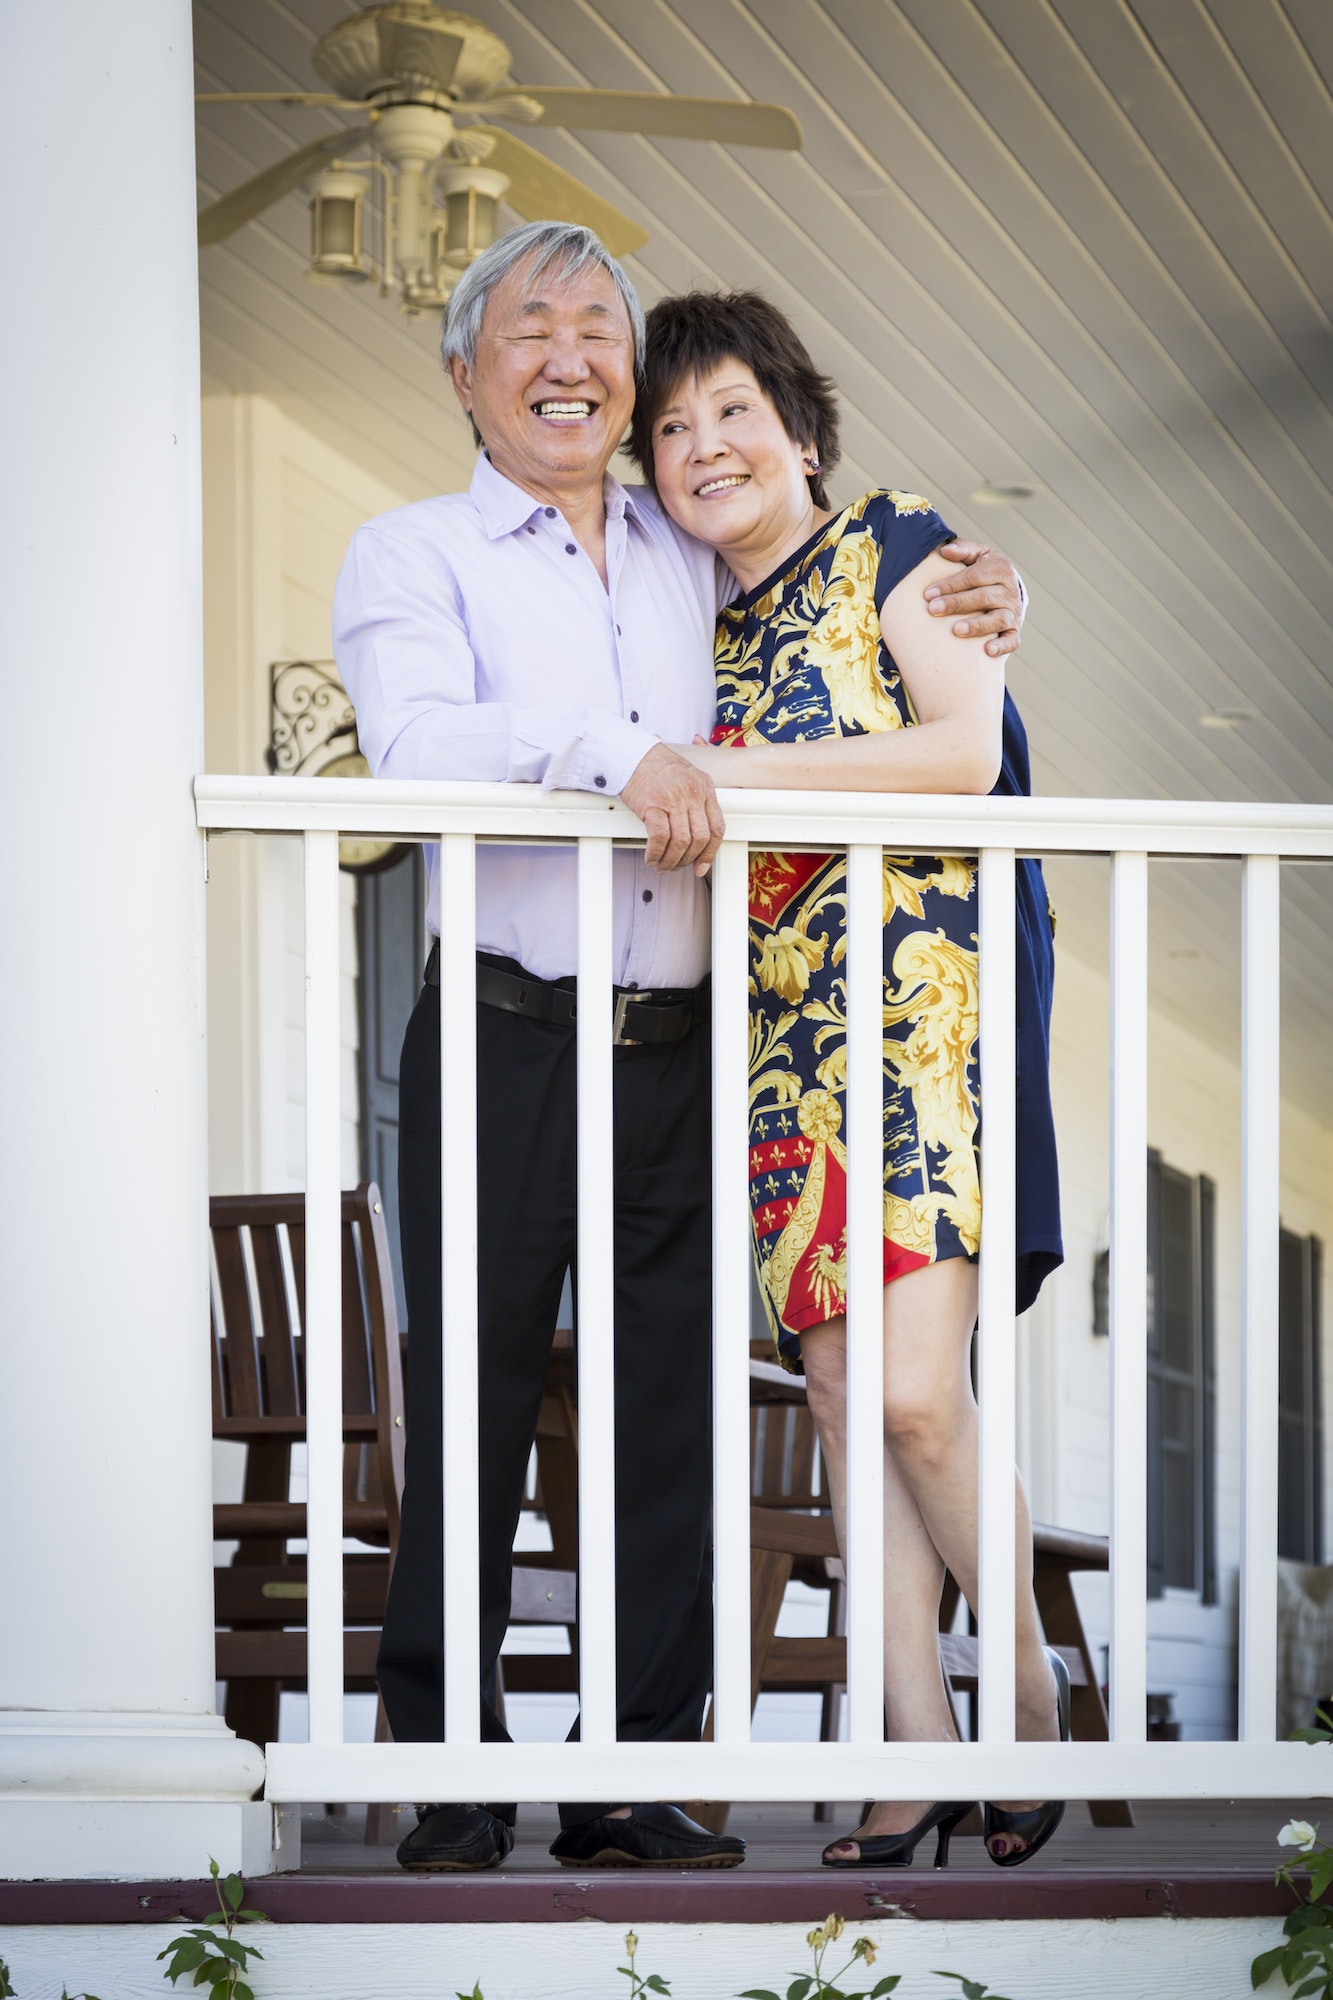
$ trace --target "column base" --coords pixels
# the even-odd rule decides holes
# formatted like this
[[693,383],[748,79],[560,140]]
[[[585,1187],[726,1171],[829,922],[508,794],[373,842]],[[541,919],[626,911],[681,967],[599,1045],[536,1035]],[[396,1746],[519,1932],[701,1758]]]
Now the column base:
[[298,1864],[282,1848],[274,1807],[253,1798],[264,1782],[264,1758],[259,1748],[234,1736],[219,1716],[141,1713],[0,1711],[0,1879],[197,1879],[207,1876],[211,1857],[224,1869],[255,1876]]
[[27,1799],[0,1798],[0,1880],[199,1880],[208,1878],[210,1859],[216,1859],[223,1873],[238,1871],[249,1880],[300,1867],[299,1807],[275,1807],[265,1802]]

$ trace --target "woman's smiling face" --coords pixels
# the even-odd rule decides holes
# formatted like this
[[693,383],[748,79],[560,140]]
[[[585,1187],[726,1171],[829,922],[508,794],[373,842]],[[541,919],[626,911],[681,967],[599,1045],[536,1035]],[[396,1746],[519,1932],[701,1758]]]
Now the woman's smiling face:
[[677,384],[653,423],[652,440],[655,481],[664,506],[683,529],[725,553],[761,560],[770,549],[780,555],[793,537],[807,533],[814,514],[806,475],[814,462],[812,447],[791,440],[772,402],[747,366],[729,357],[702,377],[687,377]]

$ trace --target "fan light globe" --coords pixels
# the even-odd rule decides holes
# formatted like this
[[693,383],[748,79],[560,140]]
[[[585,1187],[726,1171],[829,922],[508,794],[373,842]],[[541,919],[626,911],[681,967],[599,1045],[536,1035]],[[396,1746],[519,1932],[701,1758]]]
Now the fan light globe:
[[498,232],[497,208],[509,185],[508,177],[497,170],[476,166],[449,166],[439,169],[435,183],[446,213],[442,260],[450,269],[462,272],[493,243]]
[[311,278],[363,281],[372,275],[371,265],[363,249],[363,213],[369,184],[367,175],[339,168],[324,171],[311,182],[311,262],[306,275]]

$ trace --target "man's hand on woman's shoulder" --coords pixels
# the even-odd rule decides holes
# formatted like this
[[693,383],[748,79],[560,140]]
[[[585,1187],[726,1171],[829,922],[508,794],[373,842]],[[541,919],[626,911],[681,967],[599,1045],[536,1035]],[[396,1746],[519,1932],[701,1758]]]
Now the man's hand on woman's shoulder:
[[724,835],[725,823],[711,778],[666,744],[658,743],[641,760],[620,792],[621,799],[644,823],[648,833],[645,861],[660,872],[692,865],[697,875],[706,874]]
[[951,629],[960,637],[988,635],[986,652],[998,658],[1018,650],[1026,600],[1021,580],[1013,563],[984,544],[957,538],[935,552],[959,566],[958,574],[930,583],[924,590],[930,612],[936,616],[952,616],[958,620]]

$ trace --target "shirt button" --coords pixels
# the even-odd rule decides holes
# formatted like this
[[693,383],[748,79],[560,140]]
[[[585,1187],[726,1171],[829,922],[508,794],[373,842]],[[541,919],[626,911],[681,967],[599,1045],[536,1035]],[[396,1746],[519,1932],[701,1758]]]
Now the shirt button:
[[602,775],[597,775],[594,779],[595,786],[600,789],[604,789],[606,785],[606,778]]
[[533,523],[527,523],[527,532],[530,534],[536,534],[536,528]]
[[638,710],[631,710],[629,719],[630,719],[632,723],[638,723],[640,718]]
[[639,987],[639,982],[635,981],[628,981],[628,990],[637,991]]
[[644,890],[642,893],[642,899],[645,904],[651,903],[653,899],[653,892],[650,890]]
[[617,636],[622,636],[622,628],[618,623],[615,628],[616,630]]
[[555,518],[557,510],[554,507],[548,506],[543,509],[546,518]]
[[577,551],[576,545],[568,542],[565,546],[565,552],[570,555],[575,555]]

